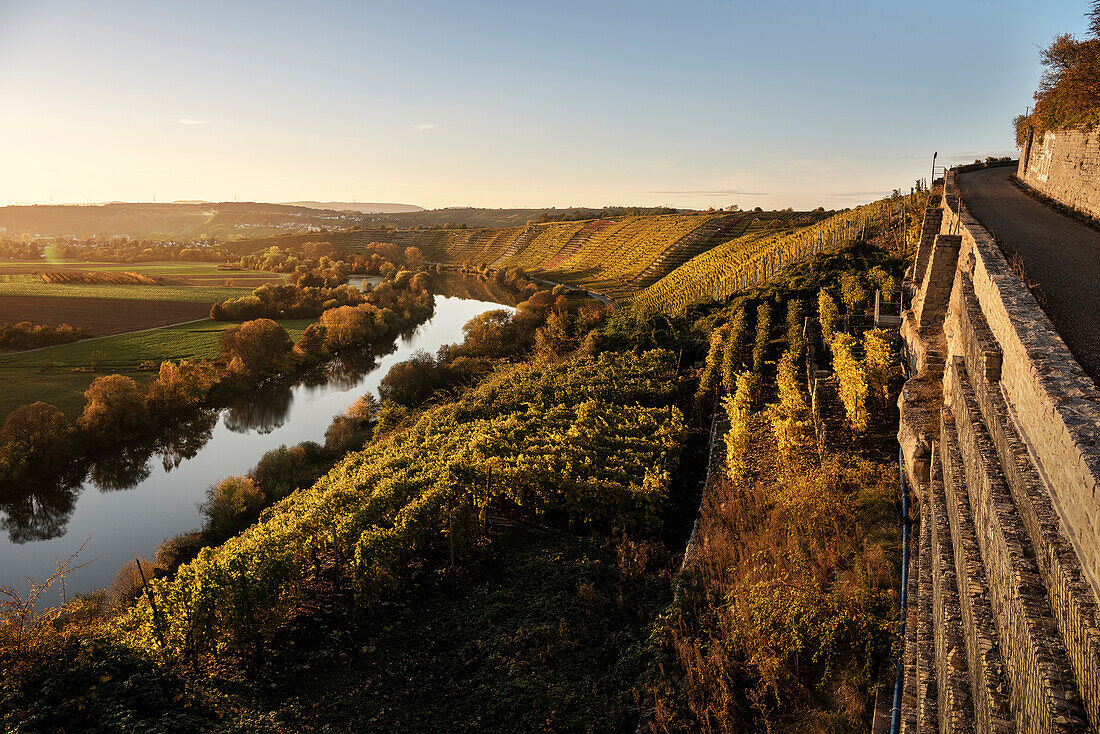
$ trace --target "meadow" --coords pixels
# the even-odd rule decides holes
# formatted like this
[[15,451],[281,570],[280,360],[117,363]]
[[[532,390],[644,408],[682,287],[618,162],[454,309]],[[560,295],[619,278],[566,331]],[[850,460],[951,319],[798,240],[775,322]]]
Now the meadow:
[[165,285],[159,286],[116,284],[93,285],[85,284],[62,284],[46,283],[32,275],[12,275],[10,280],[0,282],[0,296],[25,296],[79,299],[129,299],[133,300],[195,302],[209,304],[246,295],[253,289],[246,287]]
[[[218,341],[222,331],[237,324],[233,322],[217,322],[207,319],[198,322],[171,327],[121,334],[0,356],[0,377],[6,387],[0,395],[0,418],[24,404],[40,400],[56,405],[72,419],[78,415],[84,404],[83,392],[99,374],[122,373],[141,380],[157,376],[155,371],[142,371],[137,368],[144,362],[152,362],[205,359],[212,360],[219,357]],[[296,341],[312,320],[302,319],[280,321]],[[97,357],[96,351],[103,355],[96,373],[89,369]]]

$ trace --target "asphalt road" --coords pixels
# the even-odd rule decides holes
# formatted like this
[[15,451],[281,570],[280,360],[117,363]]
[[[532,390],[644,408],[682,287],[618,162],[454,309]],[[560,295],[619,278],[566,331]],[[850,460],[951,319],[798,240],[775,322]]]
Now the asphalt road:
[[1017,253],[1022,261],[1029,280],[1038,284],[1045,297],[1044,309],[1055,325],[1071,352],[1094,382],[1100,384],[1100,231],[1061,213],[1026,194],[1011,181],[1015,168],[1010,166],[976,171],[959,175],[957,182],[964,204],[973,216],[994,235],[1005,253]]

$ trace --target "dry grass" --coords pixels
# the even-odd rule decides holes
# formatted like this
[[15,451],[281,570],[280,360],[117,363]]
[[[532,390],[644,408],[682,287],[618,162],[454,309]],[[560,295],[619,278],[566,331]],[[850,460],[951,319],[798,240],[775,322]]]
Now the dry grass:
[[896,487],[892,468],[842,454],[820,461],[808,453],[791,462],[781,462],[765,418],[755,416],[747,465],[754,468],[742,482],[723,480],[709,489],[702,513],[698,551],[685,570],[682,602],[664,620],[659,682],[651,692],[654,704],[651,732],[824,731],[865,729],[879,665],[889,655],[894,603],[896,540],[892,500]]

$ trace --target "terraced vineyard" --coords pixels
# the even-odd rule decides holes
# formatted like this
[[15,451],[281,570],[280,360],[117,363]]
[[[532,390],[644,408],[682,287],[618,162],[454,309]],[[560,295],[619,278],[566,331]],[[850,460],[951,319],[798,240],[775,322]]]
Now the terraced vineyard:
[[[678,315],[692,304],[712,301],[723,301],[737,291],[762,284],[786,265],[813,254],[832,251],[877,222],[890,216],[899,206],[887,198],[855,209],[830,216],[814,224],[778,233],[769,233],[767,229],[750,227],[744,234],[702,252],[635,295],[632,300],[634,309]],[[815,212],[805,216],[810,217],[827,214]],[[808,223],[805,217],[799,224]]]
[[521,267],[530,273],[541,274],[552,280],[603,292],[619,300],[629,300],[636,291],[646,288],[696,256],[727,240],[767,231],[803,226],[826,216],[815,212],[693,212],[656,216],[633,216],[572,222],[538,224],[500,229],[428,230],[366,230],[326,235],[334,244],[350,251],[360,251],[371,242],[393,243],[403,247],[417,246],[428,260],[456,265],[487,266],[493,269]]

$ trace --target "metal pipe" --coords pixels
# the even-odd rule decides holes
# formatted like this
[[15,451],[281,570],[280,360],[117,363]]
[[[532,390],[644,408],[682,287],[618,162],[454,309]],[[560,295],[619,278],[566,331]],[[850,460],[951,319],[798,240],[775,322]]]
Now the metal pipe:
[[902,448],[899,444],[898,451],[898,459],[902,512],[902,539],[901,584],[901,624],[900,633],[902,644],[897,657],[893,705],[891,713],[891,734],[898,734],[900,726],[900,711],[903,681],[903,664],[907,599],[908,572],[909,562],[909,528],[908,495],[905,482],[904,460]]

